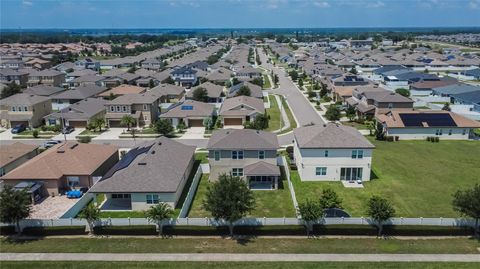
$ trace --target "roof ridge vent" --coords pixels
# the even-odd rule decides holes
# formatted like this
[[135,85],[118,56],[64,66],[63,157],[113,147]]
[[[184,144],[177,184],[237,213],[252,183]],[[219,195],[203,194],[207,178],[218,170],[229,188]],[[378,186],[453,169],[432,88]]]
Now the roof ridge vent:
[[139,161],[138,165],[144,165],[148,164],[144,161],[140,162]]

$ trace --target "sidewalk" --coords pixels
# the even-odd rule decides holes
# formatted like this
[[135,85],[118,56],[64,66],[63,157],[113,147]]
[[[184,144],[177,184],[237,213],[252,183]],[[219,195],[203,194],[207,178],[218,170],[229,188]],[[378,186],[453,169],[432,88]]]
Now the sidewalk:
[[480,255],[476,254],[281,254],[242,254],[220,253],[120,253],[0,253],[0,260],[5,261],[167,261],[210,262],[278,262],[282,261],[287,262],[480,262]]

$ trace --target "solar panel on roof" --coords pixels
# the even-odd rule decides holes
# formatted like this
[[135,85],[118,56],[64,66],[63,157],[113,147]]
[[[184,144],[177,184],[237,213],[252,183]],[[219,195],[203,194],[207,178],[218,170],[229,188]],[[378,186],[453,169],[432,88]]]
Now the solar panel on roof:
[[449,114],[445,113],[424,113],[418,114],[404,113],[400,113],[399,115],[403,122],[405,126],[410,127],[423,127],[424,121],[428,126],[435,127],[455,127],[457,126],[455,122]]
[[193,110],[193,106],[189,106],[185,105],[181,107],[181,110]]
[[125,154],[121,160],[117,163],[106,173],[102,179],[102,180],[106,179],[110,177],[116,172],[129,166],[139,155],[149,151],[152,146],[152,145],[148,146],[139,148],[138,147],[131,150],[126,154]]

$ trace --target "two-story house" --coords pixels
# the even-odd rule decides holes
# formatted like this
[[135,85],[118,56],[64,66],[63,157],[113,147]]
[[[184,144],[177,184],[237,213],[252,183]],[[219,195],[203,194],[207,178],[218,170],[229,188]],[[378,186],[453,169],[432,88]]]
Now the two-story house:
[[207,148],[209,152],[208,156],[210,168],[210,180],[218,180],[219,176],[223,174],[229,174],[243,178],[252,189],[277,189],[280,176],[280,170],[277,164],[277,151],[279,147],[277,137],[274,133],[249,129],[221,129],[213,132],[212,136],[209,140]]
[[370,180],[372,153],[374,146],[359,132],[355,128],[333,123],[321,125],[316,125],[298,128],[294,130],[294,157],[299,175],[302,181],[366,181]]
[[414,102],[412,99],[374,85],[375,86],[370,86],[356,87],[352,92],[352,96],[346,100],[346,103],[356,109],[358,118],[372,119],[377,113],[381,113],[393,109],[403,109],[412,110]]
[[8,68],[3,68],[5,69],[0,69],[0,83],[7,84],[13,83],[13,82],[23,87],[27,87],[28,76],[28,72],[24,71],[10,69]]
[[43,117],[51,113],[52,110],[51,101],[48,97],[19,93],[21,94],[16,94],[1,100],[0,103],[0,125],[7,128],[13,127],[19,124],[25,124],[27,127],[32,128],[42,125],[43,121]]
[[141,62],[141,67],[146,69],[149,70],[157,70],[161,69],[163,65],[161,61],[155,58],[150,58]]
[[68,90],[63,91],[54,95],[48,97],[52,99],[52,109],[57,110],[61,110],[59,109],[65,108],[86,98],[95,97],[102,92],[107,88],[94,85],[89,85],[87,86],[81,86],[74,89]]
[[196,76],[197,71],[191,67],[187,66],[183,66],[185,67],[181,67],[177,68],[170,72],[171,78],[177,83],[181,86],[191,87],[192,86],[197,82],[197,74]]
[[27,85],[29,86],[33,86],[41,84],[43,85],[59,87],[60,86],[65,82],[65,74],[62,72],[58,71],[51,69],[53,70],[48,70],[34,71],[30,73],[28,77],[28,81]]
[[121,122],[123,116],[128,115],[132,116],[136,121],[136,127],[151,125],[150,124],[157,120],[160,114],[159,103],[160,96],[152,92],[148,91],[140,94],[126,94],[118,97],[106,103],[106,119],[108,127],[122,127]]

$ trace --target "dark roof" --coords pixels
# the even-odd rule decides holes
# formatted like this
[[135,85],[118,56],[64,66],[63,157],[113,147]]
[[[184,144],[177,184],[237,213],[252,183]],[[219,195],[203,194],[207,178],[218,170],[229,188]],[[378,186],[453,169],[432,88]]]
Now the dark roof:
[[276,134],[268,132],[249,129],[222,129],[220,130],[214,131],[208,143],[207,148],[210,149],[240,149],[249,150],[277,150],[279,147],[278,140]]
[[480,104],[480,90],[476,91],[474,91],[456,94],[451,94],[450,96],[456,99],[459,99],[463,101],[464,102],[468,102],[476,104]]
[[84,85],[86,86],[81,86],[74,88],[76,89],[68,90],[64,91],[56,95],[52,96],[52,98],[57,99],[73,99],[75,100],[80,99],[84,99],[90,97],[92,97],[106,90],[107,88],[94,85]]
[[65,90],[65,89],[61,87],[57,87],[45,85],[40,85],[42,84],[31,87],[30,87],[24,90],[23,93],[32,94],[42,96],[48,96],[56,94]]
[[406,127],[422,127],[426,124],[431,127],[455,127],[457,126],[455,122],[449,114],[431,113],[414,114],[408,113],[398,113],[401,119]]
[[352,127],[333,123],[328,123],[324,125],[313,125],[294,129],[294,137],[300,148],[374,148],[374,145],[367,140],[359,131]]
[[102,98],[88,98],[82,100],[67,107],[62,109],[61,111],[55,112],[44,117],[46,119],[54,118],[58,119],[63,118],[69,120],[88,120],[92,117],[101,112],[105,110],[105,104],[108,102]]
[[192,67],[187,66],[183,66],[183,67],[178,68],[169,73],[173,75],[188,74],[196,74],[197,72],[196,70],[191,68]]
[[153,141],[148,141],[139,146],[132,149],[98,182],[89,191],[93,193],[111,193],[115,192],[138,193],[148,193],[152,192],[156,193],[177,192],[182,186],[182,181],[186,180],[190,172],[188,169],[195,152],[195,146],[188,146],[171,139],[165,137],[161,137]]

